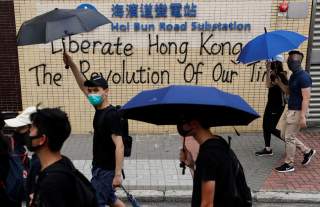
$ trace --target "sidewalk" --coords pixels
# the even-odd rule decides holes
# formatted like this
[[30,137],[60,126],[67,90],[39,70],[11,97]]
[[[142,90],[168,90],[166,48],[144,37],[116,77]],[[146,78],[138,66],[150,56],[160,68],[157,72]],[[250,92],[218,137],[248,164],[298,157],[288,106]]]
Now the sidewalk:
[[[300,140],[308,146],[316,150],[317,152],[313,158],[310,164],[306,167],[300,164],[303,158],[303,153],[297,150],[295,161],[296,161],[295,166],[295,173],[278,173],[274,171],[271,172],[267,179],[262,186],[262,190],[281,191],[309,192],[320,192],[320,155],[319,157],[320,149],[320,133],[314,132],[307,132],[300,135]],[[278,162],[279,165],[283,163]]]
[[[241,134],[240,137],[232,134],[232,147],[238,156],[245,170],[247,181],[253,192],[256,200],[267,202],[271,199],[274,201],[291,201],[320,202],[320,130],[309,130],[300,135],[301,140],[319,152],[314,157],[309,166],[305,167],[301,167],[302,154],[297,152],[295,165],[296,171],[291,173],[277,173],[272,169],[282,163],[284,152],[284,142],[276,138],[272,138],[272,145],[274,153],[273,157],[255,157],[254,152],[264,147],[262,133],[257,133]],[[190,172],[186,169],[186,174],[182,176],[179,166],[178,156],[181,145],[181,139],[176,135],[150,135],[146,136],[134,136],[133,149],[133,155],[123,163],[126,176],[124,184],[130,191],[142,200],[189,200],[191,196],[192,186],[192,180]],[[65,144],[63,148],[63,153],[72,159],[77,168],[83,172],[90,180],[91,176],[92,144],[92,137],[89,135],[73,135]],[[226,138],[229,134],[223,134]]]

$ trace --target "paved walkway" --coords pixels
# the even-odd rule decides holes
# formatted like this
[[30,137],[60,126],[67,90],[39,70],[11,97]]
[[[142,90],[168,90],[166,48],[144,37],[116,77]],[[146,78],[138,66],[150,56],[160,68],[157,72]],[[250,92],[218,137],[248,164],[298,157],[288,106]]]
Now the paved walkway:
[[[320,192],[320,132],[314,131],[308,131],[300,134],[300,140],[308,146],[316,150],[317,152],[313,158],[310,164],[306,167],[302,166],[301,163],[303,159],[303,153],[297,149],[295,160],[295,172],[291,173],[279,173],[272,171],[264,183],[261,190],[270,191],[278,191],[311,192]],[[283,160],[281,160],[277,163],[278,165],[282,164]]]
[[[171,190],[192,190],[192,179],[190,174],[187,169],[185,175],[181,175],[181,170],[179,167],[178,154],[181,147],[181,139],[176,135],[149,135],[147,136],[134,136],[133,149],[133,153],[131,157],[125,160],[124,166],[126,177],[124,184],[129,190],[158,190],[162,191]],[[248,182],[253,191],[258,191],[263,188],[266,191],[269,187],[265,182],[267,179],[269,183],[274,183],[273,178],[269,180],[268,176],[272,175],[272,169],[279,164],[279,160],[281,159],[284,152],[284,143],[280,140],[276,138],[272,139],[272,143],[274,154],[272,157],[257,157],[253,154],[256,150],[260,150],[263,146],[263,139],[261,133],[254,134],[241,134],[240,138],[233,134],[232,147],[238,156],[244,167]],[[90,172],[92,156],[92,137],[89,135],[73,135],[65,144],[63,148],[63,153],[71,158],[79,169],[89,178],[91,178]],[[224,133],[223,138],[229,135]],[[313,161],[310,166],[313,170]],[[300,173],[298,168],[296,173]]]

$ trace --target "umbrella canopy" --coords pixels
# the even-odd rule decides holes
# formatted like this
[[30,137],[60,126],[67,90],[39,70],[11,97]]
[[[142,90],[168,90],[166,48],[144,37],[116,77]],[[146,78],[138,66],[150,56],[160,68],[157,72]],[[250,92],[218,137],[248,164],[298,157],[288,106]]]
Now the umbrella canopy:
[[189,117],[207,121],[210,126],[222,126],[245,125],[249,124],[250,122],[259,117],[258,113],[247,104],[240,96],[227,93],[213,87],[172,85],[168,87],[152,90],[143,91],[134,97],[127,103],[121,109],[124,117],[131,119],[159,125],[174,125],[184,120]]
[[276,30],[278,31],[266,32],[256,37],[247,43],[242,50],[237,60],[240,62],[245,64],[257,61],[271,59],[277,55],[281,53],[289,51],[298,48],[302,42],[303,42],[308,38],[298,33],[284,30]]
[[99,26],[112,22],[106,18],[106,17],[97,11],[92,9],[55,9],[51,11],[36,17],[23,23],[19,30],[17,38],[17,44],[21,46],[22,45],[27,45],[45,43],[51,42],[51,41],[62,38],[69,35],[78,34],[84,32],[88,32],[94,29]]

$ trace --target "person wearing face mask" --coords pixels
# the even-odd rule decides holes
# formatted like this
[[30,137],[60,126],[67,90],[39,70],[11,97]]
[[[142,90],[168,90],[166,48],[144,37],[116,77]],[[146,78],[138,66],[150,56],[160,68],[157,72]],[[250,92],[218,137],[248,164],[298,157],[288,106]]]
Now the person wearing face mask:
[[[29,134],[30,125],[31,125],[30,115],[35,112],[36,112],[36,107],[32,106],[28,107],[17,116],[14,118],[4,120],[5,124],[9,127],[15,128],[15,130],[10,139],[9,139],[11,151],[12,156],[16,156],[20,157],[23,171],[24,181],[27,182],[30,180],[29,173],[31,168],[40,168],[40,164],[39,163],[35,165],[33,162],[34,158],[32,160],[32,165],[27,153],[27,152],[25,148],[26,144],[26,140]],[[25,186],[25,195],[26,193],[25,199],[28,203],[29,198],[28,194],[32,194],[33,193],[29,190],[28,186]]]
[[[234,187],[236,184],[235,178],[233,172],[234,164],[242,166],[241,165],[236,156],[226,141],[221,137],[213,134],[210,130],[210,126],[204,121],[199,120],[195,118],[190,118],[177,125],[177,131],[182,137],[191,136],[198,142],[200,146],[197,158],[195,161],[191,153],[191,152],[186,149],[180,150],[180,161],[185,163],[187,167],[189,167],[193,178],[192,207],[209,206],[222,207],[251,206],[251,196],[247,201],[245,206],[244,201],[235,199],[234,194]],[[244,173],[241,178],[245,180]],[[247,187],[248,192],[250,193],[250,189]],[[232,158],[233,155],[235,159]]]
[[94,132],[93,139],[93,150],[92,173],[92,178],[91,182],[96,191],[97,199],[100,207],[107,205],[114,207],[125,207],[124,203],[115,195],[115,189],[121,185],[122,181],[122,171],[124,155],[124,147],[121,134],[121,124],[119,115],[113,106],[109,103],[108,96],[109,90],[107,82],[101,75],[93,75],[89,80],[85,80],[85,78],[80,72],[77,66],[72,59],[66,52],[63,56],[64,63],[70,67],[80,89],[85,95],[90,103],[95,109],[95,113],[93,123]]
[[25,147],[26,136],[28,136],[31,122],[29,116],[36,111],[36,107],[32,106],[28,107],[16,117],[14,118],[4,120],[6,125],[9,127],[15,128],[15,130],[13,134],[12,135],[13,153],[17,155],[20,155],[22,162],[26,165],[24,166],[28,166],[28,158],[27,153]]
[[284,164],[274,169],[279,172],[291,172],[295,170],[294,165],[294,159],[297,146],[303,153],[303,159],[301,164],[305,166],[309,164],[316,151],[308,147],[300,141],[297,137],[298,132],[303,128],[306,128],[306,115],[308,110],[310,98],[312,82],[310,75],[305,71],[302,68],[303,53],[296,51],[291,51],[288,58],[287,63],[289,69],[292,73],[289,80],[289,86],[284,86],[277,78],[275,81],[279,86],[283,88],[289,96],[288,105],[288,110],[285,114],[284,119],[284,125],[282,130],[284,134],[286,154]]
[[31,118],[32,122],[29,135],[27,138],[26,144],[29,151],[36,153],[41,163],[41,170],[38,175],[34,195],[29,205],[32,207],[55,207],[78,206],[83,206],[79,203],[79,191],[75,190],[77,179],[72,179],[71,175],[75,168],[70,159],[61,154],[61,149],[71,132],[71,126],[67,114],[58,108],[45,108],[41,109],[37,109],[35,113],[31,114]]
[[285,95],[285,91],[279,85],[274,82],[277,77],[277,83],[281,82],[282,85],[287,86],[288,82],[287,76],[283,68],[282,62],[284,58],[282,55],[277,55],[272,62],[267,62],[266,65],[267,70],[266,79],[266,86],[268,89],[268,97],[267,102],[264,113],[263,120],[263,134],[265,143],[265,147],[261,150],[255,153],[256,156],[269,156],[273,155],[271,144],[271,134],[281,139],[281,131],[276,128],[277,124],[280,119],[285,107],[286,101]]

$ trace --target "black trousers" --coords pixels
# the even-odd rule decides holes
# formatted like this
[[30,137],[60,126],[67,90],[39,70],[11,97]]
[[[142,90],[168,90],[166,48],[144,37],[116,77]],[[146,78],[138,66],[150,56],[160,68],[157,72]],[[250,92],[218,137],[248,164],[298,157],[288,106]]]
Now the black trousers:
[[270,147],[271,135],[272,134],[277,137],[281,139],[281,131],[277,129],[276,128],[276,127],[283,112],[285,107],[283,106],[281,106],[275,107],[269,104],[267,104],[265,110],[263,118],[263,132],[265,144],[266,147]]

